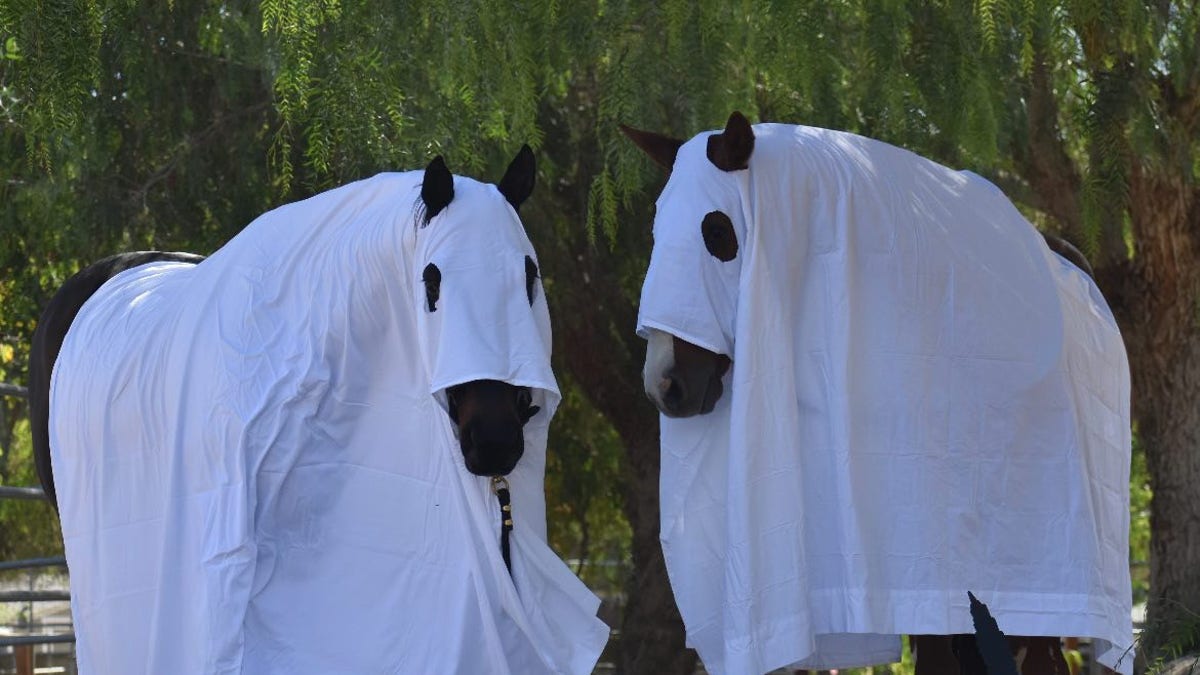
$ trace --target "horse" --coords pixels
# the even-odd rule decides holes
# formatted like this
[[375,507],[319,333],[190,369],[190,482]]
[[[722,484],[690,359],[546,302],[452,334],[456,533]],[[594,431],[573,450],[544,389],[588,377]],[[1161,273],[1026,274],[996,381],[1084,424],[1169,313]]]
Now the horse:
[[[662,540],[671,580],[692,643],[712,672],[753,673],[790,665],[813,668],[866,666],[899,658],[899,633],[913,634],[918,674],[972,670],[965,591],[985,591],[1014,653],[1021,653],[1026,673],[1067,673],[1056,634],[1091,635],[1101,644],[1101,661],[1128,673],[1131,638],[1127,569],[1129,420],[1128,367],[1118,329],[1081,252],[1057,236],[1038,234],[994,185],[972,172],[951,170],[891,145],[841,132],[784,124],[754,124],[735,111],[723,128],[686,140],[621,125],[622,132],[669,174],[654,219],[654,240],[636,329],[648,341],[643,377],[645,393],[662,414]],[[1050,580],[1055,563],[1088,569],[1105,581]],[[1070,549],[1070,553],[1035,554],[1025,539]],[[912,495],[895,493],[899,482],[911,483]],[[1005,572],[983,564],[1003,560]],[[1022,573],[1037,589],[1020,587]]]
[[36,464],[46,495],[59,511],[70,572],[80,672],[267,673],[398,672],[590,672],[608,634],[594,614],[598,601],[546,545],[543,481],[547,427],[560,398],[550,365],[550,325],[535,254],[517,213],[536,185],[533,151],[524,145],[496,185],[453,175],[439,155],[421,171],[379,174],[267,212],[210,256],[148,250],[114,255],[90,265],[64,283],[41,314],[31,352],[30,394]]
[[[121,272],[155,262],[175,262],[198,265],[205,256],[184,252],[138,251],[119,253],[94,262],[66,280],[53,296],[41,314],[31,344],[29,376],[29,399],[35,467],[43,490],[54,509],[58,508],[50,459],[49,436],[50,375],[71,323],[85,302],[107,281]],[[468,469],[477,475],[490,476],[507,475],[525,452],[521,429],[540,409],[533,405],[529,388],[494,380],[477,380],[456,385],[447,390],[449,401],[447,413],[457,428],[461,447]],[[499,185],[516,210],[532,191],[534,178],[532,152],[521,153]],[[438,181],[431,181],[429,191],[421,193],[427,210],[452,199],[452,184],[446,180],[447,173],[437,171]],[[538,273],[535,265],[527,274],[527,286],[531,294]],[[428,284],[427,292],[437,294],[438,284]]]

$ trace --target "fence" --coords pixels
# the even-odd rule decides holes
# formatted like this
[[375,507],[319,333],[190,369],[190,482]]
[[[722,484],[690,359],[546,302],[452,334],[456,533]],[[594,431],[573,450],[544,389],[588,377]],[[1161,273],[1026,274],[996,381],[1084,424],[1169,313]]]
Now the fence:
[[[74,673],[73,648],[67,655],[62,666],[48,668],[35,668],[36,647],[42,647],[41,654],[45,656],[64,656],[52,650],[51,645],[74,644],[76,636],[71,632],[48,633],[32,631],[36,624],[34,611],[35,603],[70,601],[69,591],[57,589],[39,589],[34,586],[37,572],[44,569],[65,567],[66,561],[61,557],[47,557],[13,561],[0,561],[0,572],[29,571],[28,589],[14,590],[0,590],[0,604],[23,603],[27,608],[25,616],[16,628],[25,630],[23,634],[0,633],[0,653],[12,655],[12,671],[16,675],[27,675],[57,673]],[[45,500],[44,492],[38,487],[0,486],[0,499],[27,500]],[[0,383],[0,396],[26,397],[28,391],[23,387],[6,383]]]

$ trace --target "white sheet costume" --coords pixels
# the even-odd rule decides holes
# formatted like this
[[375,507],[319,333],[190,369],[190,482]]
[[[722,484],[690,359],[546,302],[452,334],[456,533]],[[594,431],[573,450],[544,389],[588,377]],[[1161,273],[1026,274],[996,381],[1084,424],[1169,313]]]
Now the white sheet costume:
[[[117,275],[88,301],[72,325],[53,373],[51,443],[71,584],[80,674],[155,674],[590,673],[609,634],[596,615],[598,601],[547,546],[543,486],[547,426],[560,397],[550,366],[550,323],[543,294],[527,299],[525,256],[536,256],[516,213],[495,186],[455,176],[453,201],[423,228],[419,197],[422,171],[379,175],[270,211],[200,265],[152,264]],[[487,479],[468,473],[445,407],[445,388],[479,378],[531,387],[542,410],[525,428],[525,455],[509,478],[513,495],[512,579],[499,549],[500,511]],[[434,261],[444,275],[436,312],[427,311],[421,270]]]
[[[1130,440],[1129,373],[1121,336],[1107,305],[1090,277],[1055,254],[999,190],[975,174],[951,170],[896,147],[847,133],[800,126],[758,124],[747,169],[722,171],[706,155],[709,132],[682,144],[656,208],[655,244],[641,302],[638,330],[659,329],[732,359],[723,397],[710,415],[662,420],[661,537],[670,577],[689,637],[711,673],[753,674],[792,664],[816,668],[860,666],[899,660],[900,635],[972,633],[967,591],[986,603],[1006,634],[1095,637],[1100,661],[1129,674],[1132,663],[1128,553]],[[731,218],[741,250],[724,263],[707,253],[700,226],[705,214],[719,210]]]

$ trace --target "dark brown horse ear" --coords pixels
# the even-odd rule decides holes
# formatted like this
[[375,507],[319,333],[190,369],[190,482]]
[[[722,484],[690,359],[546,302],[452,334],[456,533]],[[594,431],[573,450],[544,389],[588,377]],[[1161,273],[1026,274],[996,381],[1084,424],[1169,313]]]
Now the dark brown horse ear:
[[735,111],[730,115],[723,133],[711,135],[708,139],[707,156],[715,166],[724,171],[734,171],[748,168],[748,162],[753,151],[755,138],[750,122],[742,113]]
[[452,200],[454,196],[453,177],[440,154],[430,162],[425,171],[422,183],[420,196],[425,208],[424,220],[426,224],[446,207]]
[[534,155],[530,147],[526,143],[520,150],[507,169],[505,174],[498,184],[499,190],[515,210],[519,210],[520,206],[531,194],[535,186],[536,170],[536,163]]
[[655,162],[667,171],[670,172],[675,162],[676,156],[679,149],[685,141],[652,132],[635,129],[623,124],[619,125],[620,130]]

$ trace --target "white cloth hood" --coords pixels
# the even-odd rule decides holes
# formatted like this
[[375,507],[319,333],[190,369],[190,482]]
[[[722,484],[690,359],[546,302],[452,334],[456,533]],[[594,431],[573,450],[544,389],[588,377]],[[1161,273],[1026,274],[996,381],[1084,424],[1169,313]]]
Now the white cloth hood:
[[[707,132],[682,145],[657,208],[654,249],[642,296],[637,330],[659,329],[733,358],[723,397],[708,416],[662,420],[661,536],[667,567],[691,644],[713,674],[754,674],[793,664],[811,668],[850,667],[899,660],[901,634],[972,633],[967,591],[986,603],[1006,634],[1088,636],[1097,640],[1099,660],[1129,674],[1132,662],[1131,590],[1128,563],[1130,429],[1128,366],[1119,330],[1097,287],[1085,274],[1056,255],[997,188],[972,173],[954,171],[892,146],[855,135],[801,126],[759,124],[748,170],[722,172],[706,157]],[[736,259],[723,263],[708,253],[701,237],[700,219],[715,209],[729,216],[740,244]]]
[[416,270],[418,280],[428,264],[436,265],[442,279],[436,311],[427,311],[424,284],[414,284],[418,331],[423,337],[422,353],[428,370],[431,389],[436,393],[454,385],[480,379],[492,379],[540,389],[545,397],[537,403],[549,406],[548,415],[539,418],[544,428],[558,403],[559,393],[550,365],[551,334],[549,318],[539,284],[534,287],[532,309],[527,292],[525,258],[537,258],[519,220],[494,186],[459,177],[455,183],[455,199],[426,227],[416,230],[416,258],[410,269]]
[[[705,158],[704,143],[693,141],[681,147],[672,175],[656,203],[654,245],[639,308],[638,333],[646,338],[645,328],[658,328],[716,353],[733,355],[734,325],[741,255],[727,263],[719,261],[708,253],[701,235],[700,223],[708,212],[721,211],[730,217],[739,241],[744,241],[745,217],[740,200],[746,184],[746,172],[725,173]],[[670,292],[682,278],[688,280],[687,292]]]
[[[72,325],[55,367],[51,396],[51,448],[71,580],[80,673],[270,674],[275,673],[590,673],[608,637],[608,629],[596,616],[598,601],[547,546],[543,485],[547,427],[560,397],[550,366],[550,324],[540,286],[530,306],[524,257],[536,258],[516,213],[495,186],[455,176],[453,200],[423,227],[419,172],[377,175],[274,210],[262,216],[200,265],[151,264],[117,275],[87,302]],[[474,379],[494,379],[532,388],[541,411],[525,427],[525,454],[509,478],[513,501],[512,578],[504,567],[499,548],[500,511],[487,479],[468,473],[445,407],[444,388]],[[443,274],[435,311],[429,312],[422,273],[430,262]]]

